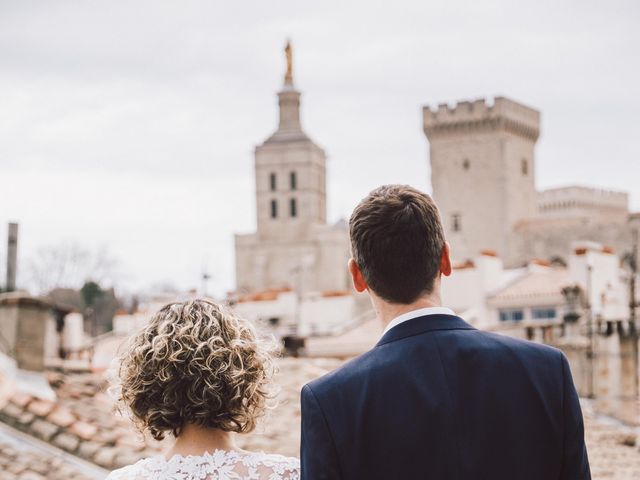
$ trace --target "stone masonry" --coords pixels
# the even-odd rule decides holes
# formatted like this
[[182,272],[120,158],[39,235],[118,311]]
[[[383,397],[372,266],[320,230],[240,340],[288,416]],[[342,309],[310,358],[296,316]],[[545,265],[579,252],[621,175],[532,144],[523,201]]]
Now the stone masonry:
[[451,244],[453,258],[460,260],[473,257],[485,249],[495,250],[502,258],[509,258],[508,234],[520,220],[533,217],[536,211],[535,168],[534,150],[540,127],[540,115],[538,111],[503,97],[497,97],[491,106],[484,99],[460,102],[453,107],[441,103],[435,111],[428,107],[423,108],[424,130],[430,145],[431,178],[434,199],[440,207],[446,234]]
[[533,259],[564,259],[573,240],[590,240],[612,247],[621,257],[631,249],[632,229],[640,229],[640,217],[629,213],[628,193],[575,185],[536,191],[535,182],[535,146],[540,130],[540,112],[503,97],[496,97],[492,106],[484,99],[458,102],[454,107],[442,103],[434,110],[427,106],[423,110],[423,127],[430,146],[431,179],[434,198],[439,206],[454,260],[461,261],[476,257],[483,251],[494,251],[511,267],[523,265]]
[[298,290],[302,293],[323,291],[350,290],[346,267],[349,256],[348,238],[345,224],[327,225],[326,220],[326,155],[322,148],[315,144],[303,130],[300,121],[300,92],[294,87],[292,75],[287,75],[282,90],[278,93],[280,118],[278,130],[255,149],[255,179],[257,232],[235,236],[236,264],[236,284],[239,293],[253,293],[270,289],[288,288]]

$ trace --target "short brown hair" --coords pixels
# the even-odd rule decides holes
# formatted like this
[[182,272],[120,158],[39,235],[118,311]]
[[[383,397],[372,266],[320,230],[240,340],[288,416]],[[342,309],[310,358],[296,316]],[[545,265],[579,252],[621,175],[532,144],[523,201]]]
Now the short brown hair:
[[392,303],[407,304],[411,303],[424,294],[431,293],[440,269],[442,251],[445,244],[444,234],[438,209],[431,197],[410,186],[404,185],[385,185],[374,190],[358,204],[351,216],[349,224],[352,254],[369,288],[380,297]]
[[167,305],[155,314],[143,330],[131,339],[128,349],[120,356],[119,383],[119,401],[128,408],[141,431],[148,430],[156,440],[162,440],[167,431],[177,437],[187,423],[194,423],[206,427],[242,433],[253,431],[257,419],[263,412],[270,393],[267,387],[273,372],[271,348],[259,339],[250,323],[234,315],[219,305],[206,300],[192,300]]

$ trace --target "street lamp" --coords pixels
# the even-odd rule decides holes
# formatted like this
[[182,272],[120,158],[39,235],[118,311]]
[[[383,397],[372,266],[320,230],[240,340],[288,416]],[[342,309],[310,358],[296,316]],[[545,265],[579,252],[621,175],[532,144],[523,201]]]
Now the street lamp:
[[300,332],[300,324],[302,309],[302,302],[304,290],[304,273],[311,268],[315,262],[315,256],[311,254],[306,254],[300,260],[298,265],[290,270],[296,276],[295,293],[294,323],[293,332],[287,335],[283,339],[285,350],[290,354],[297,357],[305,346],[305,339]]
[[562,290],[562,294],[565,300],[565,313],[563,319],[566,324],[575,324],[579,320],[584,300],[583,292],[580,286],[576,284],[571,286],[564,287]]
[[583,313],[584,303],[584,293],[582,289],[578,284],[563,287],[562,292],[565,302],[565,312],[563,318],[563,333],[565,337],[574,339],[580,336],[578,323]]

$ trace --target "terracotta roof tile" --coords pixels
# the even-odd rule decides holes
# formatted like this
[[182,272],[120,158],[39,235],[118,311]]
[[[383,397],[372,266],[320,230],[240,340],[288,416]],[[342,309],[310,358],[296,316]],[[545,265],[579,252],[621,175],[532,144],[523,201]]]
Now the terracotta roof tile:
[[79,437],[84,440],[92,440],[95,436],[98,431],[98,429],[96,425],[82,421],[76,421],[70,425],[68,430]]
[[54,408],[55,404],[47,400],[36,399],[30,402],[27,407],[28,411],[40,417],[46,417]]
[[0,478],[6,480],[89,480],[97,477],[95,476],[89,476],[84,473],[77,467],[67,462],[56,456],[48,455],[44,451],[37,450],[25,449],[23,445],[17,446],[8,443],[4,440],[0,439]]
[[0,421],[86,460],[109,469],[121,466],[135,455],[139,458],[149,453],[149,449],[156,453],[160,451],[160,443],[146,440],[135,434],[130,421],[115,414],[113,402],[104,392],[106,383],[102,375],[88,372],[71,373],[49,372],[47,378],[57,395],[56,403],[38,399],[22,394],[13,396],[11,401],[0,409]]
[[51,423],[41,419],[35,419],[28,427],[28,431],[32,434],[38,438],[47,442],[53,439],[54,436],[60,431],[59,427]]
[[76,417],[65,407],[57,407],[48,415],[47,420],[56,425],[60,427],[64,428],[68,427],[76,421]]
[[29,395],[24,393],[16,393],[11,397],[10,402],[22,408],[26,407],[33,399],[34,398]]

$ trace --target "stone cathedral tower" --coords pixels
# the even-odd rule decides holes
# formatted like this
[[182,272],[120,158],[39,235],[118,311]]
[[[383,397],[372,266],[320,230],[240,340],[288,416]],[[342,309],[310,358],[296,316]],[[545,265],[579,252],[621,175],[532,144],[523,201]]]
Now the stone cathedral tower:
[[326,157],[324,151],[310,139],[302,129],[300,118],[300,101],[301,93],[294,87],[291,60],[291,45],[287,44],[286,52],[289,61],[283,88],[278,94],[279,102],[279,124],[275,133],[255,149],[256,201],[258,232],[263,239],[296,236],[308,229],[311,224],[326,223]]
[[283,88],[278,94],[279,104],[279,122],[277,130],[263,143],[255,148],[255,179],[257,232],[246,235],[236,235],[236,284],[239,292],[253,292],[278,288],[299,289],[303,292],[348,290],[346,264],[349,254],[347,231],[343,225],[329,226],[326,222],[326,157],[323,149],[314,143],[302,129],[300,118],[300,92],[293,86],[292,49],[289,42],[285,49],[287,65]]
[[452,108],[442,103],[435,111],[424,106],[424,131],[429,141],[433,196],[441,211],[445,231],[452,248],[452,258],[462,260],[475,257],[483,250],[493,250],[510,264],[516,254],[510,244],[511,233],[519,222],[536,216],[537,210],[537,197],[534,174],[535,165],[534,148],[539,135],[540,113],[535,110],[503,97],[497,97],[491,106],[483,98],[472,102],[462,101]]

